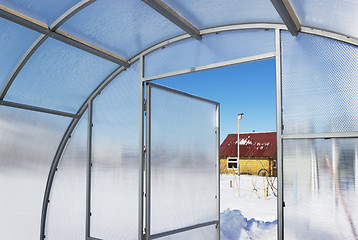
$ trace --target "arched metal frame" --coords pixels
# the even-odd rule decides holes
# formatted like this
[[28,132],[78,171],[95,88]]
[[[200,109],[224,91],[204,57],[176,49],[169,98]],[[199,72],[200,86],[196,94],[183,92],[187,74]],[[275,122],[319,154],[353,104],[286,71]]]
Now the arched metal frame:
[[[268,54],[251,58],[243,59],[224,64],[216,64],[197,69],[201,71],[219,67],[223,67],[235,64],[239,64],[247,62],[257,61],[274,57],[276,60],[276,72],[277,126],[278,164],[278,175],[280,180],[278,181],[279,197],[277,205],[278,217],[278,238],[283,240],[283,201],[282,162],[282,141],[284,137],[282,134],[282,121],[281,90],[281,53],[280,30],[287,30],[286,26],[282,24],[256,23],[254,24],[244,24],[224,26],[210,28],[199,31],[202,35],[221,32],[232,31],[255,29],[268,29],[275,30],[275,53],[272,55]],[[142,100],[143,94],[143,82],[158,79],[166,76],[163,75],[145,78],[143,70],[144,68],[144,57],[149,54],[171,44],[191,38],[190,34],[185,34],[172,38],[157,44],[141,52],[129,60],[130,65],[141,60],[140,77],[142,81],[140,93]],[[50,195],[52,182],[63,151],[69,137],[76,126],[79,120],[74,119],[69,126],[60,144],[53,163],[49,176],[52,180],[50,185],[46,189],[46,197]],[[87,103],[94,100],[107,85],[126,69],[123,67],[119,67],[111,74],[93,91],[77,113],[80,119],[87,108]],[[358,46],[358,40],[347,37],[340,34],[325,31],[321,30],[303,27],[301,32],[324,37],[344,42]],[[139,215],[143,217],[143,209],[141,204],[139,207]],[[139,236],[142,236],[142,221],[139,225]],[[44,203],[47,207],[49,199],[44,197]],[[144,106],[140,103],[140,113],[142,113]],[[140,136],[141,147],[143,143],[143,136]],[[142,187],[140,187],[140,192],[139,196],[142,198]],[[140,183],[143,183],[143,175],[141,175]],[[139,167],[142,174],[144,166]],[[186,74],[191,72],[183,72],[179,74]],[[44,231],[45,226],[41,227]],[[142,204],[144,199],[140,200]],[[142,121],[141,115],[139,120]],[[143,129],[143,121],[141,125]],[[143,159],[140,160],[143,164]],[[46,219],[43,219],[44,224]]]
[[[66,21],[81,10],[97,0],[85,0],[78,3],[59,18],[32,44],[18,63],[8,78],[0,93],[0,104],[9,107],[14,107],[54,114],[73,118],[64,134],[54,157],[49,173],[43,200],[41,220],[40,239],[44,239],[46,218],[52,185],[60,160],[67,142],[80,119],[94,99],[100,94],[103,89],[131,64],[139,60],[141,61],[140,78],[141,78],[140,95],[140,125],[143,131],[143,116],[144,103],[142,102],[143,94],[143,82],[161,78],[169,75],[164,75],[147,78],[144,77],[143,69],[144,65],[143,58],[152,52],[174,43],[191,38],[192,36],[188,34],[183,34],[156,44],[139,53],[126,62],[116,62],[124,66],[119,67],[100,83],[96,89],[92,92],[84,102],[76,114],[66,113],[50,109],[46,109],[22,104],[3,101],[4,97],[19,73],[27,62],[35,52],[48,37],[53,37],[61,41],[67,42],[57,38],[50,34],[55,32]],[[200,35],[230,31],[246,30],[251,29],[268,29],[275,30],[275,51],[272,55],[258,56],[238,61],[231,61],[224,63],[198,68],[199,71],[226,66],[265,59],[274,57],[276,61],[276,79],[277,121],[278,164],[278,174],[279,178],[278,185],[279,192],[278,207],[278,238],[283,240],[283,197],[282,168],[282,140],[287,138],[318,137],[316,136],[282,136],[281,73],[281,53],[280,30],[288,30],[284,24],[260,23],[254,23],[252,24],[242,24],[214,27],[206,29],[200,30]],[[300,32],[332,39],[344,42],[353,45],[358,46],[358,39],[352,38],[341,34],[313,28],[309,27],[301,27]],[[138,234],[140,240],[142,235],[143,222],[140,221],[139,225]],[[33,29],[33,25],[21,24],[21,25],[40,32],[43,30]],[[139,217],[142,218],[143,214],[143,207],[139,205]],[[140,204],[143,204],[142,189],[142,185],[140,188]],[[191,72],[185,71],[170,74],[174,75],[186,74]],[[143,173],[143,153],[139,172]],[[143,136],[139,136],[139,142],[143,145]],[[140,174],[140,182],[143,186],[143,174]],[[19,23],[18,20],[11,19],[4,17],[10,20]],[[338,133],[332,137],[341,137]],[[107,52],[107,56],[115,55]],[[98,55],[98,48],[96,53],[92,53]],[[86,50],[78,46],[74,46]],[[343,134],[345,137],[349,135]]]

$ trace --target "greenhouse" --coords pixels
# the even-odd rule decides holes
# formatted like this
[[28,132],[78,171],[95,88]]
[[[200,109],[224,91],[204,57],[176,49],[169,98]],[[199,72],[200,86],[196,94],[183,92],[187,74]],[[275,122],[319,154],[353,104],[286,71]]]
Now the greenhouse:
[[353,0],[340,1],[336,0],[230,0],[126,0],[0,0],[0,239],[132,240],[169,239],[220,239],[220,166],[219,161],[220,103],[163,86],[154,81],[165,78],[274,58],[276,75],[277,159],[278,166],[277,239],[358,239],[358,24],[358,2]]

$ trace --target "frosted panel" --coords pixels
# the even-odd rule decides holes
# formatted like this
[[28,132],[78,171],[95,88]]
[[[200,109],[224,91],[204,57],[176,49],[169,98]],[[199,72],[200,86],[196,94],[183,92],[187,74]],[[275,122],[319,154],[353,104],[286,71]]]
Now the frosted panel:
[[145,57],[145,76],[150,76],[194,67],[246,57],[272,52],[274,52],[274,31],[254,30],[242,30],[240,31],[224,32],[217,34],[204,35],[201,41],[190,39],[175,43],[152,53]]
[[175,234],[160,238],[160,239],[165,240],[201,240],[199,239],[208,240],[217,240],[217,232],[216,225],[211,225],[213,226],[209,226],[196,229],[180,233]]
[[353,132],[358,130],[358,69],[357,65],[358,59],[358,47],[329,39],[300,33],[298,37],[293,37],[287,32],[282,32],[282,94],[284,134],[303,133]]
[[10,89],[6,97],[6,100],[32,105],[75,113],[80,107],[90,94],[118,65],[88,53],[52,39],[47,39],[34,54],[29,61],[24,67]]
[[39,34],[14,23],[8,21],[4,19],[0,18],[0,88],[1,88],[9,76],[16,65],[27,50],[36,39],[39,35]]
[[285,239],[355,239],[353,233],[358,227],[358,209],[357,198],[358,194],[357,189],[358,177],[358,139],[319,139],[317,140],[285,140],[283,144],[284,202],[285,200],[284,228]]
[[1,239],[13,240],[24,239],[39,239],[42,205],[47,180],[52,161],[61,139],[71,119],[52,115],[5,107],[0,107],[0,206],[1,217],[0,218],[0,227]]
[[133,1],[123,0],[101,0],[92,4],[77,14],[64,24],[60,29],[84,40],[109,51],[117,54],[128,59],[143,50],[157,43],[185,32],[143,2],[137,0]]
[[217,147],[216,142],[216,105],[201,101],[153,87],[151,91],[151,100],[150,104],[151,114],[151,234],[154,234],[210,221],[217,220],[216,190],[217,184],[216,164],[218,160],[216,154]]
[[55,175],[52,187],[48,209],[46,229],[46,238],[53,240],[72,240],[85,239],[86,204],[86,175],[87,153],[87,124],[88,116],[86,112],[80,120],[66,146],[62,157],[59,163],[57,171]]
[[346,0],[342,1],[332,0],[323,1],[317,0],[289,0],[295,11],[303,26],[308,26],[340,33],[357,38],[358,36],[358,27],[356,23],[358,22],[358,2],[355,0]]
[[14,0],[0,0],[0,4],[19,12],[30,17],[47,24],[47,25],[51,25],[54,21],[69,9],[81,0],[60,0],[62,1],[54,0],[38,0],[34,1]]
[[210,27],[244,23],[260,23],[264,22],[271,23],[281,23],[282,21],[270,1],[262,0],[237,0],[233,1],[221,0],[210,1],[204,0],[162,0],[168,5],[176,11],[182,16],[198,28],[201,29]]
[[112,240],[116,240],[120,239],[127,240],[137,239],[138,235],[138,198],[140,153],[139,140],[139,64],[135,63],[131,68],[119,75],[101,94],[94,102],[93,125],[93,156],[92,181],[91,236],[101,239]]

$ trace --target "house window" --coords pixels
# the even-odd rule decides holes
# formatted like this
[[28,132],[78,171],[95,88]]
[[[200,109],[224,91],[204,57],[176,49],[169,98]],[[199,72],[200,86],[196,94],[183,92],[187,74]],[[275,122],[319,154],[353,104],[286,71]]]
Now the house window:
[[238,159],[236,158],[227,158],[227,169],[238,169]]

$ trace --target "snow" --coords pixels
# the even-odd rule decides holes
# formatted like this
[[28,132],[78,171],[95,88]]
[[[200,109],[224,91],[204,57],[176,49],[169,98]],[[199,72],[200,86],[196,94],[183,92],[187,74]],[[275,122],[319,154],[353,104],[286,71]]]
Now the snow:
[[[267,198],[265,198],[264,190],[267,185],[267,181],[266,177],[246,175],[238,176],[235,177],[231,174],[222,174],[221,177],[220,191],[221,225],[221,240],[256,239],[277,239],[277,228],[276,201],[277,199],[270,188],[269,189]],[[232,181],[233,188],[230,187],[230,181]],[[239,179],[240,181],[240,192],[239,189]]]

